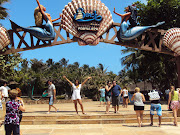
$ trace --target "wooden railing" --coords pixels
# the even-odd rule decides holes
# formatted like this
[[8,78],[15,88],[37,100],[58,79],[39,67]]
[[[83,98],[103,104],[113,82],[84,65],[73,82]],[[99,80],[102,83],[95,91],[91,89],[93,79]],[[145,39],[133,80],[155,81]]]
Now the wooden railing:
[[[77,42],[77,39],[64,30],[60,28],[60,23],[55,23],[54,25],[54,29],[56,34],[55,39],[51,41],[43,41],[39,39],[38,39],[30,34],[19,29],[15,30],[8,30],[11,41],[11,45],[10,45],[6,47],[6,51],[2,52],[0,52],[0,54],[9,54],[23,51],[36,49],[45,47],[49,47],[57,45],[65,44],[75,42]],[[174,53],[165,46],[163,44],[162,40],[166,30],[155,29],[151,29],[145,32],[139,37],[133,40],[124,42],[117,39],[117,33],[119,29],[120,24],[118,23],[113,23],[112,27],[106,32],[104,34],[101,38],[100,42],[128,47],[130,47],[148,51],[150,51],[172,55],[174,55]]]

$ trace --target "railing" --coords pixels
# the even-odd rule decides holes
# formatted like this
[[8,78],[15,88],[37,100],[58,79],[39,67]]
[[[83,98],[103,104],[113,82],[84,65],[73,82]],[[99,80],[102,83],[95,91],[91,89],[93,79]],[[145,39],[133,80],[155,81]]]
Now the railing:
[[[55,39],[51,41],[43,41],[37,38],[26,32],[19,29],[15,30],[10,30],[8,31],[10,36],[11,41],[11,45],[10,45],[6,47],[6,51],[2,52],[0,52],[0,54],[8,54],[13,53],[30,50],[46,47],[50,47],[52,46],[70,43],[75,42],[77,42],[77,39],[67,32],[60,27],[60,23],[55,23],[54,25],[54,29],[56,34]],[[104,34],[101,38],[100,42],[108,43],[109,44],[120,45],[122,46],[135,48],[143,50],[150,51],[172,55],[174,55],[174,53],[165,46],[163,44],[162,40],[166,30],[155,29],[151,29],[143,33],[142,35],[135,39],[130,41],[118,41],[117,37],[117,33],[120,25],[119,23],[113,23],[112,27],[108,30]],[[16,44],[15,45],[15,41],[19,41],[18,40],[20,41]],[[109,35],[114,35],[112,36]]]

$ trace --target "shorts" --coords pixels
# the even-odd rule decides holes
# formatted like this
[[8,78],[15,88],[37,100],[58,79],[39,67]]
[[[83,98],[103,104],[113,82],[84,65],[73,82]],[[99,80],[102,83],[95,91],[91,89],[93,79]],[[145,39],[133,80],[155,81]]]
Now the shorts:
[[128,96],[124,96],[126,97],[122,97],[124,98],[128,98]]
[[154,115],[154,111],[156,110],[158,116],[162,116],[162,111],[161,104],[151,104],[150,110],[150,114],[153,115]]
[[53,95],[49,97],[49,105],[53,105],[54,100]]
[[111,102],[111,96],[106,96],[106,101],[109,102],[107,101]]
[[179,109],[180,108],[180,104],[179,101],[171,101],[171,106],[170,106],[172,110],[175,109]]
[[100,97],[100,103],[101,101],[106,102],[105,97]]
[[19,125],[9,124],[5,124],[5,129],[6,135],[11,135],[11,134],[13,130],[13,135],[20,135],[20,131],[19,133],[20,130]]
[[120,96],[115,97],[114,95],[112,98],[112,106],[119,106],[120,104]]
[[134,105],[134,111],[143,110],[144,110],[144,106],[138,106]]

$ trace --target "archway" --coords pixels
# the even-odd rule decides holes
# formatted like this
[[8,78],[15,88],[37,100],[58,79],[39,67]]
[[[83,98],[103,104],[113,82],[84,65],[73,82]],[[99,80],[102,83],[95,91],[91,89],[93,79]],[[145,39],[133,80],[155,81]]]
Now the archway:
[[[166,32],[166,30],[158,29],[155,28],[147,30],[140,36],[128,41],[122,41],[117,39],[118,31],[121,24],[119,23],[112,22],[105,31],[100,34],[98,38],[99,38],[100,42],[102,42],[114,45],[120,45],[122,46],[135,48],[143,50],[155,52],[159,53],[163,53],[175,56],[177,55],[176,54],[163,44],[163,37]],[[11,42],[11,45],[6,46],[6,51],[4,52],[0,52],[0,54],[7,54],[19,52],[23,51],[36,49],[46,47],[69,43],[76,42],[79,40],[78,36],[74,36],[71,31],[66,28],[62,29],[64,24],[62,20],[60,23],[56,23],[52,24],[54,25],[55,36],[54,40],[45,41],[39,39],[25,31],[21,29],[8,30]],[[180,74],[180,56],[179,56],[177,57],[176,57],[176,61],[178,69],[178,74]],[[76,7],[75,5],[75,10],[79,10],[79,6],[82,10],[84,4],[78,3]],[[19,39],[19,43],[16,45],[14,42],[14,35],[16,35]],[[89,16],[93,14],[89,9],[89,11],[87,10],[86,12]],[[114,33],[112,38],[109,37],[109,35],[110,31]],[[74,12],[73,16],[78,15],[78,11]],[[178,80],[179,84],[178,84],[180,87],[180,76],[178,76]],[[81,27],[80,26],[79,30],[83,30],[85,28]],[[66,36],[63,35],[62,32],[66,32]],[[25,39],[27,38],[29,35],[30,41]],[[88,27],[85,27],[86,31],[87,31]],[[111,16],[111,13],[107,15]],[[93,2],[92,5],[89,5],[93,7]],[[67,6],[65,10],[68,9]],[[71,18],[72,20],[75,18]],[[73,4],[74,0],[72,3]]]

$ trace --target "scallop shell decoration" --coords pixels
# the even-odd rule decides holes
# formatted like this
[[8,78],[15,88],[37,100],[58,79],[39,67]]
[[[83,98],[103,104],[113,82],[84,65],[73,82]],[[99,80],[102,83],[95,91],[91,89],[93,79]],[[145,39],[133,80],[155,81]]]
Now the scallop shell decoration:
[[10,44],[10,39],[8,35],[7,31],[4,27],[0,26],[0,50],[1,50],[5,47]]
[[111,13],[107,7],[99,0],[72,0],[72,2],[69,2],[68,5],[65,6],[62,12],[61,27],[62,28],[71,34],[78,39],[78,43],[80,46],[91,45],[96,45],[99,43],[100,39],[101,36],[112,26],[113,22],[112,16]]
[[163,38],[163,41],[164,45],[165,45],[170,49],[176,53],[178,55],[180,55],[180,28],[172,28],[168,30],[165,34]]

